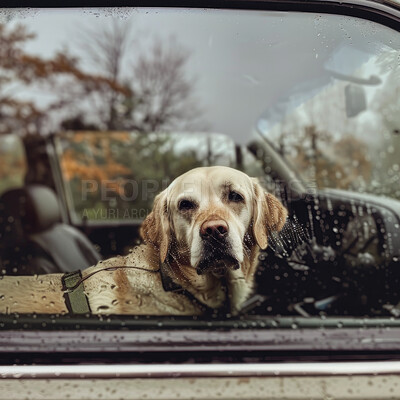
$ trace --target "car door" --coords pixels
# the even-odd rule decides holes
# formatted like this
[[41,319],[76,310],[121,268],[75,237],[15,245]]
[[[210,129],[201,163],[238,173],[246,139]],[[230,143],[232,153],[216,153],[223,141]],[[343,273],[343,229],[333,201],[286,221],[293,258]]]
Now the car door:
[[[282,233],[271,233],[268,249],[260,252],[254,292],[239,315],[185,316],[31,313],[3,313],[0,317],[0,399],[176,398],[306,398],[399,398],[399,340],[400,178],[399,171],[399,7],[394,3],[360,2],[208,2],[161,4],[150,2],[102,8],[86,8],[82,2],[72,4],[75,8],[41,8],[32,1],[21,9],[4,9],[0,29],[0,112],[0,189],[6,191],[40,184],[54,191],[61,211],[58,222],[81,231],[103,258],[126,254],[142,240],[138,231],[142,220],[151,210],[155,196],[180,174],[199,166],[229,166],[253,176],[287,208],[289,216]],[[3,277],[9,275],[9,252],[28,255],[21,241],[26,231],[14,229],[16,220],[34,212],[24,207],[19,215],[10,214],[0,198],[0,260]],[[17,275],[11,299],[0,292],[0,300],[17,302],[25,293],[19,288]],[[39,249],[44,259],[51,259],[50,242]],[[21,275],[18,264],[12,274]],[[30,253],[24,262],[29,268]]]

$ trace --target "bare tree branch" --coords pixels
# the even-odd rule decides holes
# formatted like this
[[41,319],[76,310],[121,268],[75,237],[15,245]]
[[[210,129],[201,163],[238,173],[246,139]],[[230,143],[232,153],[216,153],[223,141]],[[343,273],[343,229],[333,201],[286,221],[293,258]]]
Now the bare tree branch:
[[185,68],[190,54],[174,41],[167,44],[157,41],[153,46],[149,54],[141,56],[133,67],[132,92],[136,99],[136,103],[131,112],[131,125],[144,132],[151,132],[163,130],[177,129],[180,124],[195,119],[200,113],[193,97],[193,90],[194,82],[187,78],[185,74]]
[[[108,79],[115,83],[122,81],[122,69],[123,63],[127,55],[127,49],[132,44],[131,25],[118,21],[112,20],[111,24],[105,26],[100,30],[88,27],[83,28],[78,31],[79,39],[78,45],[81,50],[94,67],[98,68]],[[101,113],[102,115],[105,108],[106,114],[102,121],[106,128],[111,130],[117,128],[117,105],[120,100],[120,93],[112,89],[103,93],[103,105]]]
[[130,24],[114,21],[110,24],[105,26],[100,30],[85,27],[79,31],[79,47],[91,64],[104,74],[110,80],[130,90],[129,95],[119,93],[110,88],[110,92],[103,92],[102,102],[98,111],[104,127],[109,130],[118,129],[138,130],[144,132],[171,129],[186,125],[197,118],[200,112],[194,103],[193,92],[194,82],[189,80],[185,75],[185,69],[189,55],[174,39],[167,42],[159,40],[152,46],[147,54],[136,55],[137,61],[132,66],[129,72],[123,74],[123,67],[128,64],[128,51],[135,47]]

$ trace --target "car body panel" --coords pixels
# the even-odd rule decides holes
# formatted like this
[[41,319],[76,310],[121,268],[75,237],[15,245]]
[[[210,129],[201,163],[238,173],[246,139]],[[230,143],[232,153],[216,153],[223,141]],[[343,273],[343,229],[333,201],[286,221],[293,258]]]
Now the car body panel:
[[106,398],[110,400],[119,399],[184,399],[255,399],[285,399],[289,400],[312,399],[358,399],[371,400],[398,399],[400,375],[386,375],[334,376],[330,377],[300,376],[281,377],[279,376],[263,378],[251,377],[229,378],[203,378],[193,377],[189,378],[139,379],[52,379],[4,379],[0,381],[0,399],[8,400],[12,399],[19,400],[29,398],[30,400],[43,399],[53,400],[82,399],[89,400],[93,399]]
[[[231,326],[218,326],[218,330],[204,330],[182,329],[185,321],[176,324],[180,330],[161,322],[159,331],[135,331],[133,325],[154,326],[154,321],[127,323],[116,318],[109,325],[122,327],[130,331],[107,332],[90,330],[79,331],[85,321],[70,319],[63,327],[63,318],[54,319],[35,316],[36,326],[28,318],[9,316],[1,321],[4,330],[1,335],[0,399],[102,399],[172,399],[177,398],[214,399],[318,399],[322,398],[349,399],[379,399],[400,398],[400,361],[382,361],[399,358],[400,347],[398,321],[326,319],[316,331],[316,320],[288,319],[284,330],[274,327],[274,320],[250,322],[239,331],[233,324],[244,324],[243,320],[230,321]],[[400,31],[400,3],[392,1],[375,2],[369,1],[223,1],[175,1],[169,4],[155,1],[115,1],[70,1],[68,6],[157,6],[213,8],[256,9],[334,13],[375,20]],[[169,365],[164,364],[151,364],[155,352],[185,354],[186,363]],[[44,4],[39,0],[4,1],[6,7],[36,7]],[[342,358],[362,357],[364,362],[328,362],[339,349]],[[289,351],[309,351],[313,363],[298,363],[299,353],[283,353]],[[248,357],[257,357],[262,354],[263,359],[275,358],[276,363],[248,363]],[[218,358],[233,357],[239,350],[241,363],[218,363]],[[131,364],[115,364],[114,360],[124,351]],[[206,362],[201,364],[201,351],[213,351],[214,362],[206,358]],[[136,365],[131,362],[147,356],[149,365]],[[21,363],[42,365],[12,366],[17,358]],[[248,329],[253,322],[258,326],[258,330]],[[68,354],[70,366],[62,362]],[[198,364],[188,364],[189,357]],[[345,349],[351,349],[353,353],[344,354]],[[371,361],[378,355],[381,361]],[[89,357],[88,353],[95,354],[97,358]],[[47,330],[54,324],[54,332]],[[328,325],[339,329],[326,329]],[[85,322],[91,326],[89,317]],[[288,356],[283,363],[284,354]]]

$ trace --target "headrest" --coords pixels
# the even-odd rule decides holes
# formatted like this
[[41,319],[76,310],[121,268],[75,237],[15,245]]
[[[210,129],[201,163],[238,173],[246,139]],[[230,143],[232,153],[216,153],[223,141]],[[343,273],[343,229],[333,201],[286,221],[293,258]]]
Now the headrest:
[[4,208],[4,214],[6,219],[10,217],[17,220],[21,220],[23,228],[28,234],[41,232],[48,229],[61,220],[58,200],[53,190],[45,186],[36,184],[32,184],[22,188],[14,189],[8,191],[3,194],[1,198]]

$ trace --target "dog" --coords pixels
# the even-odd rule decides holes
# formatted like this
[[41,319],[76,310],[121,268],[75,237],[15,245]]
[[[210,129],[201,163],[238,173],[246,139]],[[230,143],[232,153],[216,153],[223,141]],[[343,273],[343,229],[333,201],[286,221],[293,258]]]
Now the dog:
[[61,273],[37,276],[5,276],[0,281],[0,313],[62,313],[74,312],[69,302],[78,288],[83,289],[91,314],[173,315],[200,315],[217,310],[235,315],[239,313],[244,303],[252,294],[259,250],[267,247],[269,234],[274,231],[280,231],[284,225],[287,217],[287,211],[275,196],[265,192],[257,180],[240,171],[227,167],[218,166],[196,168],[175,179],[166,189],[156,196],[152,210],[143,222],[140,231],[144,243],[134,248],[128,255],[110,258],[82,271],[74,285],[67,287]]

